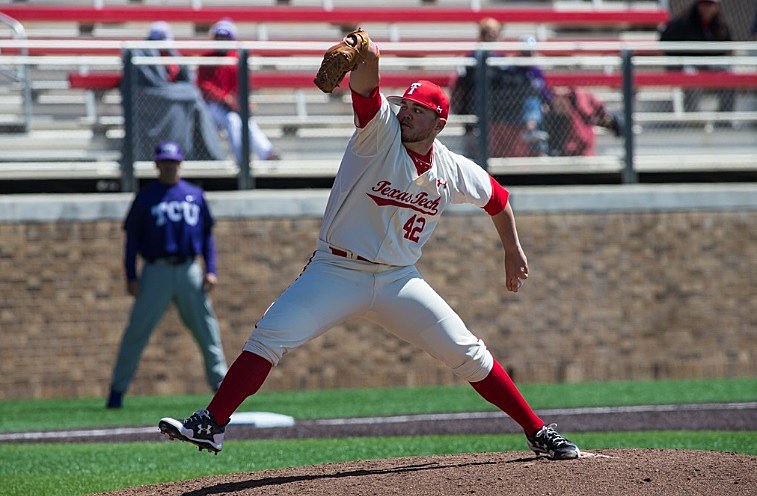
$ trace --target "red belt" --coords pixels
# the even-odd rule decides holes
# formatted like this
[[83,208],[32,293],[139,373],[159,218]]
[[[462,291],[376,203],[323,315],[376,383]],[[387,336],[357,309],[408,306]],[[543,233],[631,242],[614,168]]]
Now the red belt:
[[[334,255],[346,258],[352,258],[348,252],[343,250],[338,249],[333,247],[329,247],[331,251]],[[354,257],[354,258],[360,261],[370,262],[369,260],[361,256],[358,255]]]

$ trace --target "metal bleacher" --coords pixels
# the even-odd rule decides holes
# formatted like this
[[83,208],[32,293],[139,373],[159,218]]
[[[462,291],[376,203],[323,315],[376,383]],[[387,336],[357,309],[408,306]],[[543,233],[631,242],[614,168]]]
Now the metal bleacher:
[[[164,20],[156,17],[124,22],[83,22],[79,20],[52,20],[45,17],[22,22],[23,36],[0,37],[0,193],[30,191],[43,182],[51,189],[68,181],[70,190],[118,191],[123,123],[119,90],[72,85],[71,75],[119,74],[122,68],[121,49],[141,42],[150,20]],[[284,160],[252,163],[253,175],[263,184],[325,185],[335,174],[343,148],[353,129],[349,95],[342,91],[329,96],[308,85],[293,82],[311,78],[326,47],[340,37],[344,26],[340,23],[264,21],[238,22],[241,44],[253,53],[253,77],[265,77],[266,84],[254,84],[251,96],[257,121],[279,149]],[[637,165],[640,172],[730,173],[738,178],[753,177],[757,170],[755,128],[757,113],[753,107],[753,79],[757,66],[755,45],[736,44],[738,74],[746,74],[738,111],[726,115],[710,110],[694,113],[680,113],[680,88],[656,84],[636,88],[637,146],[649,147],[655,153],[639,154]],[[540,35],[538,62],[558,72],[587,72],[596,78],[591,88],[611,107],[622,110],[622,93],[615,83],[599,83],[599,74],[619,76],[618,53],[634,46],[656,56],[654,26],[613,22],[589,29],[580,21],[549,24],[522,21],[507,24],[501,49],[517,52],[519,35],[532,32]],[[406,75],[423,74],[450,81],[467,53],[476,48],[476,22],[377,22],[362,24],[381,41],[384,71]],[[492,158],[488,167],[494,173],[536,182],[572,175],[577,183],[594,174],[615,182],[623,165],[623,143],[598,129],[598,154],[594,157]],[[192,66],[192,57],[213,46],[206,40],[207,18],[194,21],[172,22],[177,46]],[[205,187],[234,187],[238,167],[231,161],[186,163],[184,175],[206,181]],[[103,9],[142,7],[166,14],[167,9],[225,9],[239,5],[221,0],[107,3]],[[504,13],[502,1],[441,0],[434,2],[419,1],[412,9],[452,9]],[[316,10],[350,8],[357,2],[295,1],[285,2],[243,2],[264,9],[311,8]],[[454,116],[440,138],[453,149],[461,150],[465,123],[475,122],[475,116]],[[92,0],[65,2],[27,0],[0,7],[0,12],[19,13],[24,6],[93,6]],[[7,76],[23,66],[28,69],[29,95],[25,96],[15,76]],[[402,90],[407,83],[388,77],[381,87],[388,93]],[[135,163],[137,177],[153,176],[152,163]],[[626,2],[605,2],[614,13],[625,6]],[[642,12],[652,4],[644,3],[631,8]],[[573,34],[560,27],[579,27]],[[580,7],[588,13],[598,9]],[[298,75],[287,80],[289,72]]]

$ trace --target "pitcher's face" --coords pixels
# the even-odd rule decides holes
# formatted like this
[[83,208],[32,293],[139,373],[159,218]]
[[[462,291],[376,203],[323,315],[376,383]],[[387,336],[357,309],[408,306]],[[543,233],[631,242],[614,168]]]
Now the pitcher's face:
[[424,106],[410,100],[403,99],[400,105],[397,115],[401,128],[401,137],[403,143],[410,143],[419,142],[434,137],[440,132],[443,127],[442,119],[432,110]]

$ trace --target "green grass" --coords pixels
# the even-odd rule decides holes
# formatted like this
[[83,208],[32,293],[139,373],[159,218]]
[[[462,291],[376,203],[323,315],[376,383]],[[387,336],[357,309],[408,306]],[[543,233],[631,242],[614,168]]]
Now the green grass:
[[[525,451],[523,435],[497,435],[281,440],[227,441],[221,454],[217,456],[198,452],[193,446],[176,442],[56,444],[0,444],[0,495],[78,495],[117,490],[121,488],[228,473],[376,458],[512,450]],[[284,393],[262,392],[244,404],[241,410],[270,411],[292,415],[298,419],[416,413],[492,410],[469,386],[416,388],[288,392]],[[617,382],[582,384],[522,385],[521,389],[535,409],[646,404],[757,401],[757,379],[730,379],[726,380]],[[155,425],[157,418],[168,415],[184,416],[209,401],[208,395],[169,397],[127,397],[126,406],[121,412],[104,410],[104,398],[0,402],[0,432],[116,425]],[[720,450],[757,455],[757,432],[666,431],[662,432],[568,433],[569,437],[585,450],[608,448],[654,448]]]
[[[459,386],[380,389],[354,389],[283,392],[260,392],[243,404],[239,411],[267,411],[290,415],[298,419],[446,412],[459,412],[493,410],[493,406],[482,400],[472,388],[466,385]],[[599,383],[564,384],[524,384],[519,387],[534,409],[604,406],[753,401],[757,400],[757,378],[737,379],[666,381],[619,381]],[[0,432],[120,425],[154,425],[157,419],[166,416],[185,417],[198,408],[207,405],[210,395],[164,396],[126,396],[124,409],[115,411],[103,409],[105,398],[0,401]]]
[[[217,474],[258,471],[268,469],[367,459],[473,452],[523,451],[526,457],[523,435],[500,435],[446,436],[284,440],[228,441],[218,456],[198,452],[193,446],[177,442],[145,443],[19,445],[4,446],[0,453],[0,495],[76,495],[109,491],[139,485],[197,478]],[[757,454],[757,433],[657,431],[607,434],[591,433],[575,434],[570,437],[585,450],[616,448],[651,448],[720,450]]]

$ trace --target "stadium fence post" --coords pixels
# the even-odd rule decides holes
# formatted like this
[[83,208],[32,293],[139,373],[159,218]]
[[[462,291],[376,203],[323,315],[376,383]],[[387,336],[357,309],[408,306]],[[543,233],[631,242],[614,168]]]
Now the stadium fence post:
[[249,101],[250,88],[249,75],[249,63],[248,50],[239,48],[238,67],[239,80],[238,87],[238,95],[240,108],[241,130],[241,158],[238,167],[238,189],[243,190],[255,189],[255,183],[252,173],[250,161],[250,137],[249,120],[250,116]]
[[489,106],[487,102],[488,98],[487,90],[488,72],[488,67],[487,63],[488,53],[486,50],[478,50],[475,54],[477,65],[475,85],[476,89],[476,107],[478,134],[478,163],[484,170],[488,170],[488,160],[489,156],[488,145],[488,110]]
[[124,142],[122,147],[121,162],[121,192],[132,192],[136,190],[134,167],[134,113],[133,90],[135,82],[132,58],[132,53],[130,49],[124,49],[123,54],[123,76],[122,91],[124,127]]
[[622,173],[622,181],[626,184],[638,183],[638,176],[634,167],[634,143],[633,120],[634,87],[633,76],[633,53],[629,50],[622,51],[623,93],[624,128],[623,132],[625,149],[624,165]]

